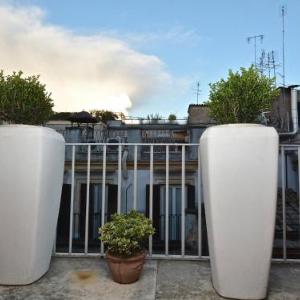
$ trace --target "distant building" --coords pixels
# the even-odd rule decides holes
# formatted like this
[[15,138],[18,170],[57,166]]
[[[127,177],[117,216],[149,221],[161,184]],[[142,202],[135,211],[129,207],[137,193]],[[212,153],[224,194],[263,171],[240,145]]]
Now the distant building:
[[[170,235],[170,252],[180,248],[181,208],[182,146],[177,144],[185,144],[185,161],[186,235],[187,253],[197,253],[196,241],[198,212],[196,199],[197,195],[198,161],[198,146],[188,144],[198,144],[201,135],[212,123],[206,121],[210,118],[205,114],[208,110],[203,106],[190,105],[188,112],[189,116],[186,122],[162,120],[140,120],[134,124],[128,120],[120,120],[110,121],[105,124],[92,122],[85,113],[86,120],[80,119],[75,122],[62,122],[58,120],[46,124],[62,133],[68,143],[90,143],[90,171],[89,246],[98,248],[98,228],[101,224],[103,146],[95,143],[106,143],[106,202],[105,218],[109,221],[111,214],[117,212],[119,143],[122,147],[121,156],[122,171],[121,184],[121,196],[122,200],[121,211],[129,211],[133,205],[134,157],[134,144],[138,144],[137,149],[137,175],[138,179],[137,200],[137,209],[148,214],[149,208],[149,178],[150,144],[153,144],[153,221],[157,231],[153,239],[153,249],[159,252],[163,250],[164,244],[166,181],[165,175],[166,169],[166,148],[165,144],[169,144],[169,168],[170,172],[169,189],[170,201],[169,205]],[[77,145],[75,153],[75,179],[74,202],[74,223],[73,242],[74,248],[82,249],[84,242],[86,199],[87,186],[86,182],[88,147],[84,145]],[[68,241],[70,212],[72,157],[72,147],[67,145],[66,152],[65,173],[58,229],[58,247],[65,248]],[[203,242],[204,254],[207,249],[207,243]],[[197,116],[197,112],[201,111],[201,117]],[[203,226],[205,226],[205,219],[203,219]],[[202,121],[197,123],[196,118]]]
[[209,115],[209,110],[207,105],[203,104],[190,104],[188,110],[188,124],[191,125],[197,125],[202,124],[206,126],[216,124],[216,123]]
[[[293,127],[292,104],[291,106],[292,100],[292,90],[298,86],[293,85],[288,87],[279,87],[280,94],[273,104],[270,112],[265,115],[268,117],[268,125],[274,126],[277,130],[280,133],[278,134],[292,132],[294,128]],[[296,100],[296,107],[298,115],[300,114],[300,105],[299,107],[300,99],[300,91],[297,91]],[[299,117],[298,119],[298,125],[299,123]]]
[[[105,200],[105,222],[110,220],[112,214],[117,212],[118,198],[121,197],[121,212],[127,212],[133,208],[134,165],[137,165],[137,188],[136,192],[137,210],[148,215],[150,204],[150,149],[153,149],[153,223],[156,229],[156,233],[153,237],[153,253],[164,253],[165,237],[166,205],[166,143],[169,150],[169,215],[169,254],[180,254],[182,209],[181,205],[182,189],[182,158],[184,158],[185,173],[184,184],[185,206],[185,254],[197,255],[197,234],[199,218],[198,198],[201,193],[201,187],[198,169],[198,145],[200,137],[206,128],[216,124],[209,116],[207,106],[191,104],[188,109],[188,117],[186,121],[148,120],[116,120],[107,122],[107,124],[91,122],[89,118],[75,122],[55,120],[46,124],[62,133],[68,143],[80,143],[80,145],[66,147],[65,173],[57,235],[57,251],[66,253],[68,245],[70,220],[72,169],[74,164],[74,175],[73,248],[76,253],[84,251],[86,221],[88,218],[88,242],[89,252],[99,252],[98,227],[101,227],[102,204]],[[281,94],[274,103],[271,112],[264,112],[264,124],[274,126],[281,134],[294,131],[294,119],[295,113],[290,111],[292,106],[291,88],[281,88]],[[297,161],[298,157],[295,151],[290,152],[286,151],[286,188],[292,190],[291,194],[297,198],[298,185]],[[201,206],[202,248],[202,255],[208,255],[205,214],[203,202]],[[298,134],[281,135],[281,141],[296,143],[300,143],[297,139]],[[89,214],[87,219],[87,191],[88,153],[90,153],[89,184]],[[105,183],[105,193],[102,193],[103,183],[103,159],[104,143],[106,148]],[[75,164],[72,163],[72,149],[75,149]],[[182,145],[184,145],[185,152],[183,156]],[[298,92],[296,102],[300,100]],[[281,234],[276,230],[277,237]]]

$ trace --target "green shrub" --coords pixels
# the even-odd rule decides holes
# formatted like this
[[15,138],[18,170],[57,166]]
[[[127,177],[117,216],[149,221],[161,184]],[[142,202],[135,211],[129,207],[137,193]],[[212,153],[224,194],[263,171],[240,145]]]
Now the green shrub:
[[4,75],[4,71],[0,71],[0,121],[4,121],[10,123],[18,124],[41,125],[48,121],[52,115],[53,101],[51,98],[51,94],[46,91],[46,86],[39,81],[39,76],[32,76],[24,77],[21,71],[12,73],[12,75]]
[[176,115],[175,114],[171,114],[168,116],[168,120],[171,122],[178,120],[177,119]]
[[259,117],[261,113],[270,110],[273,102],[279,94],[279,92],[276,88],[275,79],[271,79],[260,74],[259,70],[252,65],[250,68],[240,68],[240,71],[234,72],[229,69],[228,79],[222,79],[210,85],[210,91],[209,100],[207,103],[211,117],[220,124],[235,123],[258,123]]
[[140,253],[143,249],[143,242],[151,235],[155,234],[155,229],[153,228],[151,220],[147,218],[142,214],[133,210],[128,214],[114,214],[111,221],[107,223],[99,229],[100,239],[104,244],[107,248],[107,251],[112,255],[119,257],[125,257],[125,258],[134,256]]

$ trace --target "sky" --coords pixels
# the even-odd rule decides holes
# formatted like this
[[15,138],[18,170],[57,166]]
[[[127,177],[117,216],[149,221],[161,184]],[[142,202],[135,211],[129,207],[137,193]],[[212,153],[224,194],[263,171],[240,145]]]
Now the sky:
[[247,67],[254,62],[254,42],[247,43],[247,37],[264,34],[263,42],[257,41],[257,58],[263,48],[267,51],[275,50],[275,61],[279,64],[277,82],[282,83],[282,28],[281,8],[283,4],[286,10],[285,22],[286,84],[300,84],[300,0],[225,0],[172,0],[85,0],[0,0],[0,67],[7,74],[13,71],[23,70],[26,75],[39,74],[41,80],[52,95],[55,111],[76,111],[96,109],[106,109],[124,113],[129,116],[140,117],[158,113],[165,118],[171,113],[180,118],[187,116],[188,105],[196,102],[196,85],[200,82],[199,103],[209,99],[209,84],[226,77],[229,69],[237,70],[241,67]]

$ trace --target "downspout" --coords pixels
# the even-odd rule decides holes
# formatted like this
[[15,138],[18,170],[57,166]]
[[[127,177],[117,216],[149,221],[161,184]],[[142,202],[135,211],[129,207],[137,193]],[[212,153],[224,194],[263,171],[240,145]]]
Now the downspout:
[[123,170],[122,174],[124,179],[128,179],[127,161],[128,154],[128,150],[126,148],[123,153],[122,160],[121,159],[122,165],[122,170]]
[[298,131],[298,118],[297,101],[297,89],[293,88],[292,90],[291,88],[291,114],[293,127],[293,131],[281,133],[279,133],[279,136],[290,136],[295,135]]
[[126,197],[125,201],[126,199],[125,205],[126,203],[125,208],[126,213],[128,213],[127,209],[128,211],[128,191],[129,189],[132,185],[132,183],[131,183],[127,186],[126,191]]

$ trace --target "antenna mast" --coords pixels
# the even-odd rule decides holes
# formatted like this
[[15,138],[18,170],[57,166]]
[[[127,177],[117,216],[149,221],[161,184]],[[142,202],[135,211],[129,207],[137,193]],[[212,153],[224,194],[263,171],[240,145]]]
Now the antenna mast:
[[253,39],[254,41],[254,63],[256,69],[257,67],[257,61],[256,57],[257,55],[257,39],[259,39],[262,44],[264,36],[265,35],[255,35],[253,36],[247,37],[247,42],[250,44]]
[[[261,50],[261,55],[259,59],[259,64],[261,75],[265,75],[265,71],[267,74],[269,79],[273,77],[275,81],[275,86],[276,84],[276,70],[280,65],[276,62],[275,55],[275,51],[273,50],[266,52],[265,50]],[[273,74],[270,73],[274,72],[273,73]]]
[[286,10],[284,4],[281,8],[282,24],[282,75],[283,85],[285,88],[285,20]]
[[200,87],[200,83],[198,80],[197,84],[197,88],[195,89],[197,100],[197,106],[199,103],[199,96],[201,93]]
[[260,71],[261,75],[264,75],[264,71],[266,67],[265,59],[266,53],[264,49],[261,51],[261,55],[259,59],[259,63]]

